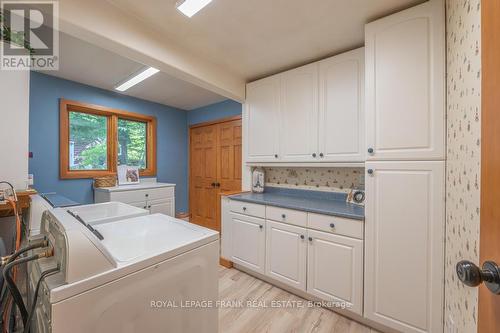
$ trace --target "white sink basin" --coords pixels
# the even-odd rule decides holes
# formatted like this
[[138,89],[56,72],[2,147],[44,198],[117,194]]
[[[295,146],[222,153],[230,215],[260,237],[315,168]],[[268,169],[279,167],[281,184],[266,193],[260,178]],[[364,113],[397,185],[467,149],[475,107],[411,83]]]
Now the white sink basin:
[[86,224],[94,225],[112,222],[123,219],[147,215],[150,214],[148,210],[143,209],[120,202],[108,202],[104,203],[85,205],[68,208],[72,213],[79,216]]

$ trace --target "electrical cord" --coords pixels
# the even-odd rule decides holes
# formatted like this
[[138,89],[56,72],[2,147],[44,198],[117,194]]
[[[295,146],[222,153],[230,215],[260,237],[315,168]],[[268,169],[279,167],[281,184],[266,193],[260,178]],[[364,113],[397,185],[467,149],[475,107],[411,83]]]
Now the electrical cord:
[[[33,250],[39,248],[47,247],[48,245],[48,241],[44,238],[40,240],[38,240],[33,242],[27,246],[19,250],[14,253],[5,261],[5,265],[8,264],[16,259],[21,255],[31,250]],[[7,303],[7,292],[6,294],[7,287],[8,286],[4,285],[0,294],[0,308],[5,310],[8,308]],[[2,321],[6,320],[7,319],[3,319]]]
[[40,287],[42,282],[44,278],[48,276],[56,273],[59,272],[59,268],[55,268],[43,272],[40,277],[38,281],[34,292],[33,301],[28,317],[27,323],[25,324],[23,333],[29,333],[33,315],[35,311],[39,292]]
[[22,317],[23,323],[25,326],[28,319],[28,313],[20,292],[12,278],[10,272],[14,267],[20,264],[39,259],[48,255],[36,254],[31,256],[22,258],[11,262],[4,266],[3,275],[8,288],[20,312]]

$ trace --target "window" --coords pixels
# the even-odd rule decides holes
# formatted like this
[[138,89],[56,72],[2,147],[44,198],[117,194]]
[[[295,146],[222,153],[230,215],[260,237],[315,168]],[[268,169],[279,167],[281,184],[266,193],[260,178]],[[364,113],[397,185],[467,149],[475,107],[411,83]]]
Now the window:
[[152,176],[156,174],[156,119],[152,117],[104,107],[65,100],[61,100],[60,105],[60,175],[61,179],[72,178],[90,178],[116,174],[116,166],[124,164],[139,167],[141,176]]
[[121,165],[137,166],[141,169],[145,169],[147,166],[146,154],[147,150],[146,140],[147,136],[147,123],[143,122],[123,119],[118,119],[118,164]]

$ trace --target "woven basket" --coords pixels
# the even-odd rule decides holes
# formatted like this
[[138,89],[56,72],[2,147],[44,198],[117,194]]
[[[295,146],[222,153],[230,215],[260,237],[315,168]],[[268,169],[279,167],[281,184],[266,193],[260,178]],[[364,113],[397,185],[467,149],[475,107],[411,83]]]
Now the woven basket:
[[108,176],[104,177],[94,178],[94,186],[95,188],[112,187],[116,186],[116,177],[114,176]]

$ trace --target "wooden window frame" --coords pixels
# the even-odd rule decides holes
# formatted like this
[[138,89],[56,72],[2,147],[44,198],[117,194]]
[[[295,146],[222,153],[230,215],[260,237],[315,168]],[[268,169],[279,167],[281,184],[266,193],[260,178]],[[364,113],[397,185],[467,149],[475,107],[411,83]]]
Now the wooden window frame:
[[[140,169],[140,176],[155,176],[157,171],[156,148],[156,137],[157,121],[155,117],[107,107],[74,101],[64,99],[60,99],[60,154],[59,158],[60,162],[60,179],[76,179],[91,178],[107,176],[112,176],[117,174],[118,153],[118,137],[117,133],[118,123],[118,119],[122,119],[147,123],[146,124],[147,131],[146,136],[146,161],[147,169]],[[70,170],[69,165],[69,111],[98,115],[107,117],[107,170]]]

